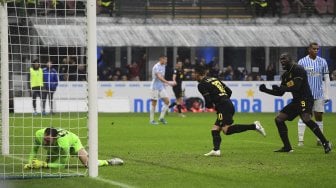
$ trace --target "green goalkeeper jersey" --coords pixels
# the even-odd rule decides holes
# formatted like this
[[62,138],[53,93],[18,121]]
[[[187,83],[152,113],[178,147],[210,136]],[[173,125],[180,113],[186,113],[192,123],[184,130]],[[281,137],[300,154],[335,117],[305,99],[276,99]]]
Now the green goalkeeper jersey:
[[52,168],[56,168],[61,167],[67,165],[70,157],[70,153],[72,155],[77,155],[79,150],[83,148],[83,146],[78,136],[75,134],[69,131],[62,129],[57,129],[58,133],[57,138],[55,145],[44,145],[44,133],[46,128],[45,128],[37,131],[36,131],[33,145],[29,158],[29,163],[33,162],[32,161],[36,156],[39,148],[41,147],[47,151],[47,157],[48,167]]

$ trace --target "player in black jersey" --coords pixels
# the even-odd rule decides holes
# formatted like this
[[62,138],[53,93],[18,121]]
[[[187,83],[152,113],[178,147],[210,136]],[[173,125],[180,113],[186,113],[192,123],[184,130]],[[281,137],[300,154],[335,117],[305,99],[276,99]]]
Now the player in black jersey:
[[176,104],[178,111],[178,112],[181,117],[185,117],[181,110],[182,109],[183,99],[182,82],[184,76],[182,66],[182,62],[177,62],[176,67],[174,70],[173,75],[173,81],[177,82],[175,86],[173,86],[173,91],[175,95],[176,99],[176,102],[174,102],[168,107],[170,108],[174,107]]
[[275,152],[293,152],[288,136],[288,130],[285,121],[291,121],[299,115],[303,121],[321,141],[323,145],[325,153],[329,153],[331,150],[331,144],[326,139],[316,123],[311,118],[312,109],[314,100],[310,90],[305,69],[301,66],[293,62],[291,57],[288,53],[284,53],[280,55],[280,62],[282,67],[285,71],[281,77],[281,82],[280,86],[276,85],[273,85],[271,90],[266,88],[265,84],[260,84],[259,90],[266,93],[277,96],[282,96],[286,92],[291,92],[293,97],[292,101],[282,109],[275,119],[275,122],[280,136],[284,146],[278,150],[275,150]]
[[220,150],[221,138],[220,133],[222,130],[225,135],[229,135],[242,132],[249,130],[255,130],[264,136],[266,136],[265,132],[259,121],[255,121],[254,123],[250,124],[233,124],[233,116],[235,112],[234,106],[230,99],[232,93],[231,89],[222,82],[216,78],[206,76],[206,71],[204,67],[195,67],[193,77],[199,82],[198,89],[204,98],[205,102],[205,107],[210,108],[214,107],[217,112],[217,118],[211,131],[212,136],[213,140],[213,144],[214,148],[209,153],[203,154],[206,156],[220,156]]

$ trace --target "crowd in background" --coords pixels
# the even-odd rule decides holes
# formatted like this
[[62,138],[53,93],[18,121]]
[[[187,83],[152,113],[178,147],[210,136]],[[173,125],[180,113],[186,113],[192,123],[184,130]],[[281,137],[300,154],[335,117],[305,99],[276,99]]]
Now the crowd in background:
[[[204,66],[208,71],[208,75],[226,81],[273,81],[278,74],[277,73],[274,64],[269,64],[266,69],[265,72],[261,73],[254,71],[249,72],[245,67],[235,67],[231,65],[227,65],[221,69],[218,61],[215,56],[210,62],[206,62],[204,58],[196,59],[193,63],[187,58],[183,60],[177,59],[177,61],[181,61],[183,65],[184,81],[192,81],[192,71],[195,66]],[[146,61],[146,53],[142,58],[129,64],[125,63],[118,67],[103,62],[102,57],[98,58],[97,63],[97,77],[99,81],[146,81],[151,80],[146,77],[145,70],[147,59]],[[54,68],[59,72],[59,81],[86,81],[87,77],[87,68],[86,64],[78,63],[76,58],[73,55],[68,57],[64,58],[60,64],[54,64]],[[330,72],[330,80],[336,80],[336,69]],[[170,74],[171,69],[165,74]]]
[[249,4],[253,7],[255,11],[255,15],[259,17],[263,17],[267,15],[278,16],[286,15],[291,13],[295,14],[299,17],[304,16],[304,15],[308,17],[314,14],[320,15],[325,14],[335,14],[335,0],[244,0],[245,4]]
[[[244,8],[245,6],[246,11],[252,10],[251,14],[258,17],[271,16],[280,16],[291,14],[295,14],[300,17],[305,15],[306,16],[316,15],[335,14],[335,0],[241,0],[237,3],[241,3]],[[14,3],[16,7],[22,6],[26,6],[29,14],[41,15],[50,14],[57,14],[58,16],[85,15],[86,1],[82,0],[29,0],[24,1],[16,0],[14,1],[9,1],[9,3]],[[97,0],[97,15],[106,15],[113,16],[118,15],[117,11],[124,11],[122,10],[117,10],[120,8],[118,4],[124,3],[120,0]],[[169,7],[173,7],[172,3],[176,4],[173,6],[180,6],[179,3],[183,3],[182,7],[186,5],[186,1],[190,1],[190,6],[199,6],[199,0],[177,0],[175,1],[171,1]],[[203,6],[210,6],[205,4],[206,1],[202,2]],[[148,0],[146,6],[151,5]],[[145,6],[145,3],[140,3],[141,5]],[[230,1],[234,4],[238,2]],[[131,7],[133,5],[126,5]]]

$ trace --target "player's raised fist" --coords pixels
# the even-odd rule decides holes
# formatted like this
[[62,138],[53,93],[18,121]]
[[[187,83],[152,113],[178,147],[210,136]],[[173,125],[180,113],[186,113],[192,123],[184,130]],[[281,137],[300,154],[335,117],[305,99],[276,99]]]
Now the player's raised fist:
[[259,86],[259,89],[261,92],[265,92],[267,89],[265,85],[266,84],[262,84]]

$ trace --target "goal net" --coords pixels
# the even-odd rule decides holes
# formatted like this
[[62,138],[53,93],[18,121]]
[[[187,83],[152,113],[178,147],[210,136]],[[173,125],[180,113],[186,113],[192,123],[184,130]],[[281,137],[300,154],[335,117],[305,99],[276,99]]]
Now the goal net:
[[[36,131],[50,127],[58,128],[70,131],[79,137],[84,147],[88,150],[88,92],[86,52],[86,0],[12,0],[0,0],[1,14],[1,72],[8,68],[7,74],[1,74],[1,105],[2,109],[1,113],[2,151],[0,162],[0,179],[34,178],[80,176],[86,175],[89,171],[82,164],[76,155],[71,156],[66,165],[54,168],[25,169],[23,165],[27,164],[35,141]],[[37,151],[35,158],[43,162],[48,158],[55,158],[59,154],[51,153],[41,147]],[[66,33],[66,27],[76,27],[76,33]],[[39,77],[43,77],[44,83],[40,84]],[[64,157],[59,151],[60,157]]]

